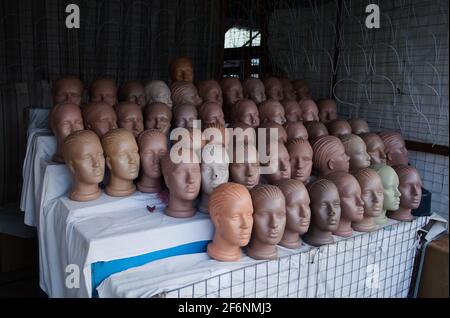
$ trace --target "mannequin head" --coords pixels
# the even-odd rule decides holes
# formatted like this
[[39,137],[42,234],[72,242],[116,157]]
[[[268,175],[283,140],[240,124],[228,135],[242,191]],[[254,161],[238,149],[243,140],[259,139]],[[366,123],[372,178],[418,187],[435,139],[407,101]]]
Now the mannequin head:
[[250,192],[254,209],[253,220],[253,229],[247,252],[248,256],[257,259],[275,259],[278,255],[276,246],[280,241],[283,235],[286,223],[286,204],[284,196],[281,190],[277,186],[261,184],[254,187]]
[[308,134],[308,139],[311,140],[317,137],[322,136],[329,135],[328,130],[325,125],[321,122],[317,121],[311,121],[307,122],[304,122],[304,125],[307,130]]
[[257,143],[257,137],[255,128],[252,127],[244,123],[234,123],[229,126],[233,129],[232,131],[233,135],[230,137],[233,138],[233,143],[235,146],[240,145],[248,144],[252,145],[256,147]]
[[272,174],[266,174],[266,178],[269,184],[273,184],[281,180],[286,179],[291,179],[291,167],[289,154],[284,144],[279,142],[278,143],[278,157],[272,156],[274,155],[269,153],[270,161],[278,161],[278,167],[276,172]]
[[383,142],[385,146],[386,160],[388,165],[393,166],[402,164],[404,165],[408,165],[408,154],[403,137],[399,133],[387,131],[379,133],[379,135]]
[[231,78],[223,78],[220,82],[221,87],[223,95],[224,103],[227,107],[233,105],[243,98],[243,89],[239,79],[229,77]]
[[284,144],[287,142],[287,134],[285,128],[281,125],[272,121],[270,121],[260,125],[259,128],[261,128],[265,129],[266,135],[266,143],[270,143],[270,137],[271,129],[277,129],[278,131],[278,142]]
[[384,224],[387,222],[386,213],[387,210],[391,211],[395,211],[399,209],[400,199],[401,194],[398,189],[399,185],[399,179],[397,174],[393,168],[387,165],[380,164],[371,166],[372,169],[375,170],[380,177],[383,187],[383,210],[380,215],[375,221],[378,224]]
[[296,96],[293,86],[291,82],[288,78],[284,77],[279,78],[279,79],[282,84],[283,90],[283,94],[284,100],[295,100],[297,99]]
[[106,78],[100,78],[95,80],[91,83],[90,90],[90,102],[100,103],[101,102],[114,106],[117,102],[117,87],[112,79]]
[[172,82],[183,81],[190,82],[192,83],[194,79],[194,73],[192,61],[189,58],[185,57],[180,57],[173,60],[170,66],[170,74]]
[[253,209],[252,200],[249,191],[242,185],[230,182],[222,184],[213,190],[210,196],[208,207],[212,223],[214,224],[215,231],[213,242],[208,245],[207,252],[210,257],[219,261],[236,261],[240,259],[241,255],[240,247],[246,246],[249,242],[253,226]]
[[310,205],[310,200],[309,195],[303,183],[297,180],[287,179],[288,180],[283,180],[276,184],[283,193],[286,203],[286,225],[282,240],[280,241],[280,245],[289,248],[298,248],[301,244],[300,235],[307,233],[310,223],[311,214]]
[[364,119],[356,118],[354,118],[349,121],[352,131],[353,134],[360,135],[364,133],[369,133],[370,131],[369,127],[367,123]]
[[153,129],[142,132],[139,136],[138,141],[140,161],[141,171],[140,180],[137,185],[138,190],[142,192],[153,193],[162,191],[163,187],[161,168],[161,159],[165,156],[168,151],[167,142],[167,136],[159,130]]
[[163,103],[169,106],[169,108],[172,108],[171,92],[169,88],[165,82],[159,80],[149,81],[145,87],[145,95],[147,104],[158,103]]
[[339,236],[348,237],[352,235],[353,231],[351,227],[351,222],[359,222],[363,220],[364,212],[364,202],[361,198],[361,189],[359,183],[351,174],[344,172],[335,172],[328,174],[326,178],[334,183],[337,187],[340,199],[341,215],[338,228],[332,233]]
[[252,100],[255,104],[259,105],[261,103],[266,100],[265,88],[263,83],[260,79],[254,78],[248,78],[248,79],[244,81],[243,88],[243,92],[244,98]]
[[311,99],[303,99],[299,101],[302,117],[303,122],[314,121],[318,121],[319,119],[319,113],[318,108],[315,102]]
[[200,107],[199,116],[202,122],[202,124],[207,124],[216,123],[218,124],[225,125],[224,114],[222,110],[222,108],[220,104],[213,102],[206,102]]
[[349,172],[349,157],[346,155],[344,147],[341,141],[337,137],[331,136],[321,136],[316,138],[311,141],[311,145],[313,150],[313,162],[314,168],[321,174],[319,175],[325,176],[332,172],[337,171]]
[[385,147],[383,142],[379,136],[377,134],[373,133],[363,133],[365,134],[361,134],[361,137],[365,143],[367,148],[367,151],[370,157],[371,165],[378,164],[386,164],[386,160]]
[[101,138],[109,131],[117,128],[117,117],[113,107],[109,104],[102,102],[97,103],[90,103],[83,108],[82,111],[83,119],[85,124],[85,128],[93,131]]
[[52,131],[55,136],[57,143],[57,148],[56,152],[53,157],[53,161],[62,163],[64,160],[62,153],[62,147],[64,139],[73,132],[84,129],[83,121],[81,111],[78,105],[69,103],[60,103],[53,107],[50,112],[50,127]]
[[251,144],[241,145],[242,146],[233,147],[233,159],[229,166],[230,174],[230,180],[236,183],[241,184],[250,190],[259,183],[260,175],[260,168],[259,163],[258,152],[255,146]]
[[222,97],[222,91],[220,86],[218,82],[214,80],[206,80],[198,83],[197,87],[199,96],[202,98],[203,102],[215,102],[221,105],[222,105],[223,102]]
[[145,96],[144,87],[141,82],[137,81],[130,81],[125,83],[119,88],[118,98],[119,97],[119,102],[129,102],[134,103],[140,106],[141,108],[145,106],[146,102]]
[[83,84],[79,78],[74,76],[68,76],[57,79],[53,84],[52,91],[53,104],[54,106],[61,103],[67,103],[74,104],[80,106],[83,92],[84,88]]
[[260,124],[258,107],[256,105],[252,100],[246,99],[242,99],[244,100],[239,101],[234,105],[233,109],[233,115],[234,119],[233,122],[241,122],[247,124],[253,128],[257,128]]
[[286,121],[285,113],[283,107],[278,101],[269,99],[263,102],[259,105],[259,115],[261,123],[264,123],[272,121],[280,125],[283,125]]
[[397,220],[404,221],[412,221],[413,217],[411,214],[411,210],[419,207],[421,201],[422,191],[422,183],[421,178],[418,172],[414,167],[405,165],[399,165],[394,167],[394,169],[397,174],[399,178],[399,185],[398,189],[401,194],[400,199],[399,209],[397,211],[389,213],[389,217]]
[[62,154],[67,166],[71,173],[73,182],[71,190],[69,194],[69,199],[77,201],[89,201],[98,198],[101,194],[98,185],[103,179],[105,167],[105,161],[100,140],[94,132],[87,130],[80,130],[72,133],[65,139],[62,148]]
[[319,116],[320,122],[326,124],[337,119],[337,106],[335,101],[331,99],[323,99],[319,101],[318,101],[317,105],[319,110]]
[[212,144],[216,144],[221,146],[225,148],[226,150],[229,145],[229,133],[226,129],[225,126],[220,123],[214,123],[207,124],[202,127],[203,128],[202,135],[202,141],[203,145]]
[[193,122],[198,119],[198,114],[197,110],[195,106],[190,104],[184,104],[178,106],[173,109],[174,117],[175,128],[177,127],[186,128],[190,127],[191,129],[193,126]]
[[281,82],[278,78],[274,77],[270,77],[264,80],[265,92],[267,99],[271,99],[280,102],[284,99],[283,92],[283,87]]
[[305,183],[307,182],[311,174],[313,163],[313,151],[308,141],[303,139],[291,139],[286,145],[289,155],[290,159],[291,173],[291,178]]
[[167,135],[170,129],[172,117],[172,113],[170,108],[166,104],[160,103],[155,103],[149,104],[144,108],[145,129],[157,129]]
[[309,86],[306,80],[297,80],[293,81],[293,88],[296,94],[297,100],[300,101],[300,100],[305,99],[311,98],[311,96]]
[[300,106],[297,102],[296,100],[286,100],[282,102],[284,109],[287,122],[301,122],[302,120],[302,116]]
[[363,140],[359,136],[352,134],[348,134],[340,137],[345,149],[345,153],[349,156],[349,164],[350,170],[365,168],[369,167],[371,163],[370,157],[367,151],[366,145]]
[[328,123],[327,128],[330,135],[338,137],[344,135],[353,133],[352,132],[351,127],[349,123],[345,120],[335,120],[333,121]]
[[135,186],[132,181],[138,177],[140,164],[139,151],[135,138],[132,133],[123,128],[119,128],[110,131],[103,136],[101,140],[102,146],[104,150],[106,159],[106,164],[110,171],[110,179],[108,184],[106,187],[106,193],[112,196],[117,196],[119,197],[131,195],[135,190]]
[[202,100],[198,94],[197,89],[192,83],[188,82],[176,82],[172,84],[171,89],[172,94],[171,97],[175,108],[176,107],[185,104],[191,104],[197,107],[202,103]]
[[284,126],[287,136],[287,141],[298,138],[308,140],[308,133],[305,127],[302,122],[298,121],[300,122],[286,122]]
[[119,128],[124,128],[131,132],[136,138],[144,130],[144,126],[142,112],[141,108],[139,105],[132,102],[120,102],[115,108],[117,117],[117,121]]

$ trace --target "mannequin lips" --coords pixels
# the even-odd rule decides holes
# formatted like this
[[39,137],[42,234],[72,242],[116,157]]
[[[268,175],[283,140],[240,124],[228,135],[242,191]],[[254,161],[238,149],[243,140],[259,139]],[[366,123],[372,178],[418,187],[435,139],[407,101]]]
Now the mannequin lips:
[[421,198],[419,197],[415,197],[414,199],[413,197],[412,203],[414,206],[418,206],[420,204]]
[[338,223],[337,219],[333,218],[329,218],[328,222],[330,226],[331,225],[336,225]]
[[295,174],[295,176],[299,178],[303,178],[305,175],[302,170],[297,170]]
[[190,185],[186,187],[186,192],[189,193],[193,193],[197,192],[197,190],[195,186],[194,185]]
[[137,165],[133,164],[129,166],[129,171],[130,173],[134,173],[137,172],[138,168],[137,169]]

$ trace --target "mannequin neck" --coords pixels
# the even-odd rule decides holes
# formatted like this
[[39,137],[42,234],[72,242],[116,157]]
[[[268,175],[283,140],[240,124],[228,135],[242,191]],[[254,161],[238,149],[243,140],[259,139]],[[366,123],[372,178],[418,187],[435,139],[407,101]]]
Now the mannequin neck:
[[365,213],[363,220],[359,222],[356,222],[352,223],[352,227],[355,231],[362,232],[368,232],[372,231],[376,229],[376,226],[374,217],[368,216]]
[[280,245],[284,247],[292,249],[299,248],[302,244],[302,242],[299,233],[295,231],[292,231],[286,228],[284,232],[283,236],[279,244]]
[[413,220],[413,217],[411,213],[411,209],[402,207],[400,206],[398,210],[394,212],[389,212],[389,218],[394,219],[400,221],[409,221]]
[[72,186],[69,197],[73,200],[78,201],[88,201],[93,200],[99,197],[101,194],[98,184],[87,183],[80,180],[75,179]]
[[168,205],[166,209],[166,213],[167,215],[175,217],[180,218],[190,217],[194,215],[196,211],[194,205],[194,201],[192,200],[187,200],[180,198],[172,193],[169,188],[169,190],[170,196]]
[[137,187],[139,191],[146,193],[154,193],[161,192],[163,189],[163,181],[162,177],[157,178],[153,178],[147,175],[143,174],[142,174],[139,182],[137,183]]
[[106,192],[110,195],[115,196],[126,196],[132,194],[135,190],[136,188],[132,180],[123,179],[116,176],[111,171],[110,178],[109,182],[106,188]]
[[241,250],[240,246],[232,244],[227,241],[221,236],[216,234],[212,242],[208,246],[208,252],[214,259],[222,261],[236,261],[240,259],[241,255]]
[[379,225],[383,225],[387,223],[388,220],[387,219],[386,214],[387,212],[384,208],[379,216],[375,218],[375,223]]
[[277,246],[275,245],[263,243],[256,239],[252,239],[249,244],[247,248],[247,255],[255,259],[273,259],[277,257]]
[[349,237],[353,234],[353,230],[351,226],[351,221],[350,221],[345,218],[344,218],[341,216],[337,230],[333,231],[333,234],[338,236],[345,237]]
[[334,239],[331,231],[324,231],[315,226],[310,226],[309,230],[308,231],[303,238],[305,242],[309,244],[310,245],[317,246],[334,243]]

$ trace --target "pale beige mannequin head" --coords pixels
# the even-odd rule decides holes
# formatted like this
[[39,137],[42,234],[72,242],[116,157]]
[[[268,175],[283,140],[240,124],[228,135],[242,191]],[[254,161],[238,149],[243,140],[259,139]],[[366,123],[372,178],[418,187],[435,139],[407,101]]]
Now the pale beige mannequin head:
[[248,79],[244,81],[243,88],[243,92],[244,98],[252,100],[255,104],[259,105],[261,103],[266,100],[265,89],[263,82],[259,79],[255,78],[248,78]]
[[287,122],[283,125],[286,131],[287,137],[287,141],[289,141],[293,139],[298,139],[296,138],[308,140],[309,137],[308,132],[306,128],[303,124],[302,122]]
[[145,129],[157,129],[167,135],[169,132],[171,125],[172,116],[172,112],[170,108],[166,104],[160,103],[155,103],[149,104],[144,108],[144,121]]
[[134,103],[140,106],[141,108],[145,106],[146,102],[144,87],[141,82],[137,81],[131,81],[124,83],[119,89],[118,96],[119,102],[129,102]]
[[164,81],[154,80],[147,83],[144,89],[145,91],[146,102],[149,104],[156,103],[163,103],[169,106],[169,108],[172,108],[172,102],[171,93],[170,89]]
[[376,224],[383,225],[387,223],[387,219],[386,214],[387,211],[397,211],[400,206],[400,200],[401,194],[398,188],[399,186],[399,179],[397,174],[395,170],[391,167],[387,165],[381,164],[377,164],[370,167],[379,175],[383,185],[383,209],[379,216],[375,220]]
[[340,137],[345,149],[345,153],[349,156],[349,167],[350,171],[358,169],[365,168],[369,167],[371,163],[369,153],[368,155],[366,145],[363,140],[363,139],[358,136],[354,134],[347,134]]
[[170,66],[170,74],[172,82],[181,81],[191,82],[191,84],[194,80],[194,71],[192,62],[189,58],[185,57],[180,57],[173,60]]
[[135,103],[131,102],[121,102],[116,105],[115,109],[117,117],[117,123],[120,128],[125,128],[135,136],[135,139],[144,129],[144,125],[142,111],[141,106]]
[[114,106],[117,102],[117,87],[113,80],[108,78],[100,78],[95,80],[91,83],[90,90],[90,97],[89,101],[92,102],[99,103],[101,102],[109,104],[110,106]]
[[66,76],[56,80],[53,84],[52,91],[53,104],[54,106],[61,103],[68,103],[75,104],[79,106],[81,105],[82,96],[84,88],[84,85],[78,77],[72,76]]
[[114,109],[111,105],[104,102],[100,102],[98,103],[90,103],[84,107],[83,106],[82,112],[85,128],[93,131],[101,138],[108,132],[112,130],[117,128],[117,116]]

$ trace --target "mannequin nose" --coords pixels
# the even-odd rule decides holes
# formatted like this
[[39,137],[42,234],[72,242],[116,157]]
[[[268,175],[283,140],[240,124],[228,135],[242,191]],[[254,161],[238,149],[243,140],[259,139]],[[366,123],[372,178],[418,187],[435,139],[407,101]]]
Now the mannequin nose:
[[249,228],[249,222],[245,216],[242,216],[241,219],[241,227],[242,229],[246,229]]
[[254,175],[254,174],[251,167],[247,165],[245,169],[245,176],[250,177]]
[[190,173],[188,173],[186,178],[186,182],[189,184],[193,184],[194,182],[193,175]]
[[420,189],[419,186],[414,186],[412,189],[412,193],[414,196],[418,195],[420,191],[418,190]]
[[356,197],[356,204],[358,207],[362,207],[364,206],[364,202],[360,197]]
[[303,168],[303,164],[301,160],[299,158],[297,161],[297,166],[296,164],[297,168],[298,169],[302,169]]
[[278,227],[278,222],[275,216],[273,214],[270,219],[270,220],[269,224],[270,228],[275,229]]
[[287,166],[285,162],[284,161],[280,161],[279,166],[280,171],[287,171]]
[[133,164],[137,162],[136,161],[133,155],[129,154],[128,156],[128,160],[129,164]]
[[329,216],[330,215],[331,216],[335,216],[336,214],[336,209],[332,206],[330,206]]

